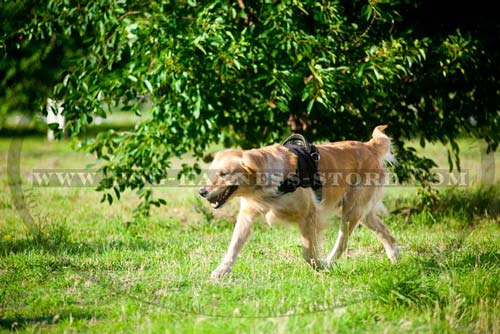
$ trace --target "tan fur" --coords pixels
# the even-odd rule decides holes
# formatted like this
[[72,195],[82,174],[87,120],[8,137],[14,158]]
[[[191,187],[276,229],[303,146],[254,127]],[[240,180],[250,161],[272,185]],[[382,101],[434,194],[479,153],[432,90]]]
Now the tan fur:
[[[251,231],[254,218],[262,214],[270,225],[284,222],[297,225],[301,234],[303,258],[316,269],[328,266],[336,259],[340,257],[346,248],[348,237],[359,222],[372,230],[382,243],[390,260],[395,263],[399,255],[399,249],[380,216],[380,212],[384,210],[382,203],[383,185],[385,179],[384,160],[390,159],[390,139],[382,132],[387,126],[378,126],[373,132],[371,140],[367,142],[347,141],[316,145],[321,157],[318,168],[320,173],[335,171],[335,185],[326,184],[322,189],[323,196],[321,203],[317,202],[310,188],[299,188],[294,192],[278,196],[276,184],[257,185],[258,175],[271,171],[279,171],[276,182],[281,182],[280,175],[295,171],[297,164],[296,156],[282,145],[275,145],[245,151],[239,150],[224,150],[216,154],[210,168],[214,172],[210,177],[211,184],[199,190],[209,201],[213,201],[227,189],[228,184],[240,184],[231,197],[241,197],[240,210],[229,248],[221,263],[211,276],[217,278],[229,273],[238,254]],[[338,237],[332,251],[323,259],[321,252],[321,241],[326,219],[335,212],[340,213],[341,219]],[[251,185],[242,185],[238,177],[251,181]]]

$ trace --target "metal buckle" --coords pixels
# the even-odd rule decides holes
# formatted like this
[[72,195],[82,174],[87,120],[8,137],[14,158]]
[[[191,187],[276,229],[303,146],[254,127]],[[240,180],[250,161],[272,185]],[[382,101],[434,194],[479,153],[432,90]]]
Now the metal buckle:
[[320,156],[318,152],[314,152],[310,154],[311,158],[315,161],[317,162],[320,161]]

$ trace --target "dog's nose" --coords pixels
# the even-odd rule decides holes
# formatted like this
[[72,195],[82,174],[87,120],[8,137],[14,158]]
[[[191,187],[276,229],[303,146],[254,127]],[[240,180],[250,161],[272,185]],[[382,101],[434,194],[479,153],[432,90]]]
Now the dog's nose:
[[199,190],[199,195],[203,197],[206,197],[208,194],[208,192],[206,188],[202,187]]

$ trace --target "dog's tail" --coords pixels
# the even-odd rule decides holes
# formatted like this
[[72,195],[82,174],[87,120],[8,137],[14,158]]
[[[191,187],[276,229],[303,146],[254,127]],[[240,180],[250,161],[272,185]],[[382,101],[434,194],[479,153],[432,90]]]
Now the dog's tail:
[[385,134],[383,132],[387,127],[387,125],[380,125],[375,128],[372,134],[372,139],[368,142],[373,148],[379,158],[384,161],[391,163],[395,163],[395,158],[391,151],[391,139]]

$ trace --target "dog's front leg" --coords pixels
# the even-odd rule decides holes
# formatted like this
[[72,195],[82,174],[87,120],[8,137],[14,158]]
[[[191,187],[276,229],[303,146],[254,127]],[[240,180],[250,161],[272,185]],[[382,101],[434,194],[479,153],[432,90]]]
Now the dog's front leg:
[[303,219],[303,220],[299,222],[299,230],[301,235],[302,245],[302,254],[307,263],[317,270],[325,268],[325,262],[321,258],[322,225],[316,212],[312,212]]
[[211,274],[211,278],[221,278],[230,272],[238,254],[251,232],[251,229],[256,212],[250,207],[246,201],[242,197],[240,209],[235,227],[229,247],[221,263]]

